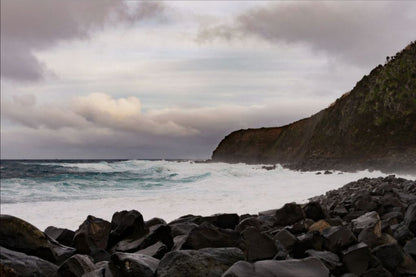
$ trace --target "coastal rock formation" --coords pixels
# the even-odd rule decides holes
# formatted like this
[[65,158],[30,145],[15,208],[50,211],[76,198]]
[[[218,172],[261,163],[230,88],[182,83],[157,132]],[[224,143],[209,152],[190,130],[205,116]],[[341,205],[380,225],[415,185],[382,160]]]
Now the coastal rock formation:
[[[278,208],[250,215],[222,214],[203,216],[186,215],[168,223],[159,218],[144,222],[141,214],[137,211],[116,212],[111,224],[105,220],[89,216],[75,233],[75,249],[61,245],[31,224],[13,216],[0,215],[0,276],[83,276],[87,277],[112,276],[207,276],[240,277],[251,276],[264,277],[283,276],[287,277],[308,276],[416,276],[416,240],[414,231],[416,199],[416,181],[397,178],[393,175],[372,179],[364,178],[322,195],[312,198],[309,203],[302,204],[290,203]],[[64,229],[48,227],[47,231],[52,235],[62,234]],[[109,241],[117,242],[113,247]],[[72,236],[71,232],[65,231],[68,235]]]
[[373,69],[370,74],[363,77],[350,92],[346,93],[327,108],[312,116],[281,127],[239,130],[231,133],[223,139],[213,153],[211,161],[235,163],[239,162],[250,163],[279,163],[292,168],[311,170],[333,169],[352,170],[369,168],[390,171],[416,171],[416,42],[413,42],[403,50],[390,59],[385,65],[380,65]]

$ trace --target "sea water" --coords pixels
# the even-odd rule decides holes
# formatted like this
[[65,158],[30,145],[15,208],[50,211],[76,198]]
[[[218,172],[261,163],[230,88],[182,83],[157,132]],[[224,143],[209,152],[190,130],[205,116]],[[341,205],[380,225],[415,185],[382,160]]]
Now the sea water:
[[[274,170],[266,170],[260,165],[214,163],[197,163],[192,161],[136,160],[114,161],[3,161],[1,163],[1,213],[16,216],[29,222],[42,230],[51,225],[75,230],[90,214],[110,221],[115,211],[136,209],[141,212],[145,220],[155,217],[159,217],[169,221],[186,214],[205,215],[220,213],[256,214],[260,211],[277,208],[288,202],[306,202],[308,198],[322,194],[364,177],[378,177],[387,175],[380,172],[363,171],[352,173],[334,171],[331,175],[289,170],[278,165]],[[416,176],[399,176],[413,180]]]

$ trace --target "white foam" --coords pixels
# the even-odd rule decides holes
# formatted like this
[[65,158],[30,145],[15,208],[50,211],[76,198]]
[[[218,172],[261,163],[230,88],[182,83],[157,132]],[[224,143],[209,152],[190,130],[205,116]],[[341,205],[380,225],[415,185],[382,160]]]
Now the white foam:
[[[261,169],[261,165],[230,164],[218,163],[200,164],[188,162],[144,161],[130,161],[106,164],[114,170],[134,170],[140,167],[152,168],[156,167],[165,173],[175,173],[174,179],[182,180],[187,177],[192,177],[203,175],[204,177],[191,182],[179,182],[172,185],[156,187],[144,190],[137,189],[133,186],[118,190],[104,191],[99,195],[100,199],[88,199],[57,201],[51,201],[1,204],[1,213],[14,215],[26,220],[42,230],[51,225],[75,230],[90,214],[110,221],[113,213],[117,211],[135,209],[141,212],[146,220],[157,216],[169,221],[187,214],[209,215],[224,212],[234,212],[240,214],[257,212],[280,207],[287,202],[306,202],[308,198],[325,193],[326,191],[339,188],[349,182],[365,177],[378,177],[386,175],[380,172],[363,171],[355,173],[345,173],[335,172],[330,175],[317,175],[313,172],[301,172],[284,169],[278,166],[275,170],[268,170]],[[87,170],[97,170],[101,165],[80,166]],[[60,190],[52,193],[61,194],[66,192]],[[401,176],[413,180],[414,176]],[[100,168],[107,172],[108,168]]]

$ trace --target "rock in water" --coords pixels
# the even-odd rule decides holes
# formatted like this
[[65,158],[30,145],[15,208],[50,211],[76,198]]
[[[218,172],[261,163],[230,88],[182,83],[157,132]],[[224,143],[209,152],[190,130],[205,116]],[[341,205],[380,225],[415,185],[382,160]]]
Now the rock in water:
[[[18,276],[25,276],[29,277],[34,276],[57,276],[58,267],[54,264],[34,256],[30,256],[23,253],[10,250],[0,246],[0,264],[8,269],[4,269],[5,273],[10,274],[12,277],[14,273]],[[1,277],[2,276],[7,276],[2,273]]]
[[85,221],[80,225],[74,236],[74,243],[75,247],[79,253],[84,254],[90,254],[94,252],[98,249],[106,249],[109,237],[111,225],[108,221],[89,215]]
[[297,277],[301,276],[316,277],[320,277],[329,276],[329,271],[319,259],[313,257],[300,260],[287,260],[281,261],[271,260],[259,261],[252,264],[244,261],[239,261],[229,268],[223,275],[223,277]]
[[232,265],[238,261],[244,260],[244,254],[239,248],[206,248],[198,250],[183,250],[173,251],[165,255],[161,261],[157,270],[157,277],[171,277],[194,276],[202,277],[206,276],[213,277],[220,276]]

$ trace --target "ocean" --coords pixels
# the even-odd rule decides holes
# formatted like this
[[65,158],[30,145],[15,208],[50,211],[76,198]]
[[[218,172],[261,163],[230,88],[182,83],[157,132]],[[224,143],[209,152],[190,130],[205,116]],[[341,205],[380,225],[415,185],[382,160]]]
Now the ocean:
[[[1,160],[1,213],[19,217],[31,223],[43,231],[48,225],[76,230],[88,215],[93,215],[110,221],[114,212],[135,209],[143,214],[145,221],[154,217],[159,217],[169,221],[186,214],[207,215],[218,213],[236,213],[240,214],[251,213],[277,208],[288,202],[305,202],[310,198],[364,177],[378,177],[387,175],[377,171],[363,171],[352,173],[335,171],[331,174],[317,174],[317,172],[304,172],[289,170],[278,165],[275,170],[266,170],[260,165],[213,163],[199,163],[191,161],[138,160]],[[416,176],[396,175],[408,179],[415,179]]]

